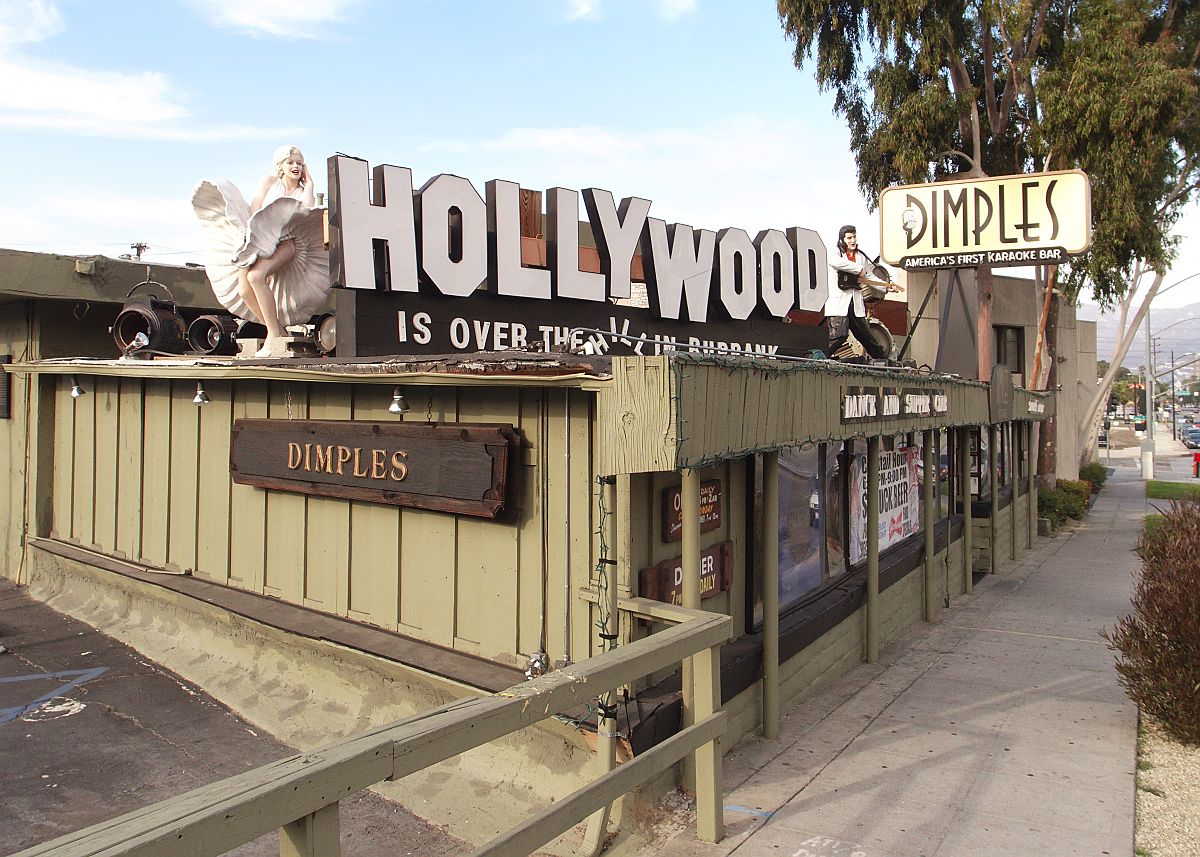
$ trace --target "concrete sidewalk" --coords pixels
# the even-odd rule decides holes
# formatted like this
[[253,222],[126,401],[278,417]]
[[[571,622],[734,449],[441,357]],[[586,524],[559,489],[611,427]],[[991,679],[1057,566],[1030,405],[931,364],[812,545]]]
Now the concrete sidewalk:
[[1015,565],[977,582],[975,592],[884,650],[879,665],[862,665],[801,706],[785,720],[779,741],[753,740],[726,756],[726,839],[717,846],[697,843],[693,827],[656,846],[656,852],[674,855],[794,855],[798,857],[986,857],[990,855],[1132,855],[1138,711],[1117,684],[1112,655],[1098,633],[1128,611],[1137,559],[1131,550],[1147,510],[1140,474],[1132,467],[1118,467],[1082,524],[1043,542]]

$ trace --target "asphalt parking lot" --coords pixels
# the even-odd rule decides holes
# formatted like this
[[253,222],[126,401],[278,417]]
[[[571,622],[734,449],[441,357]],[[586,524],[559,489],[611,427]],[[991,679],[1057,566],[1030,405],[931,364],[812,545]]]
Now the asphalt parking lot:
[[[20,587],[0,578],[0,706],[0,855],[11,853],[294,753],[293,749],[258,730],[206,694],[117,641],[28,597]],[[468,853],[472,848],[375,794],[366,791],[341,803],[343,853],[361,855],[447,855]],[[278,855],[278,836],[271,833],[230,853],[241,855]]]

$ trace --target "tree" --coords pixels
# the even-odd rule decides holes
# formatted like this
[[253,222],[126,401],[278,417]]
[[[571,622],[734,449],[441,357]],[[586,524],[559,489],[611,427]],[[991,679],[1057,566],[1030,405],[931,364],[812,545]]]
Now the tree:
[[1059,64],[1042,75],[1047,112],[1039,131],[1066,161],[1087,170],[1093,187],[1094,235],[1092,250],[1071,264],[1063,288],[1073,298],[1089,285],[1099,303],[1118,308],[1120,335],[1109,367],[1086,410],[1077,438],[1084,457],[1090,454],[1108,392],[1171,265],[1176,241],[1170,231],[1200,183],[1200,89],[1197,72],[1200,49],[1200,12],[1193,4],[1134,2],[1127,0],[1095,0],[1079,8]]
[[[846,117],[859,173],[859,185],[870,206],[888,184],[930,181],[947,175],[978,176],[1082,167],[1092,179],[1094,240],[1090,253],[1067,269],[1062,292],[1072,302],[1086,283],[1103,305],[1121,305],[1128,334],[1108,370],[1119,367],[1137,326],[1158,290],[1172,257],[1171,227],[1195,190],[1200,173],[1200,88],[1197,73],[1200,44],[1200,5],[1176,0],[931,0],[777,0],[784,32],[795,41],[794,59],[798,67],[813,59],[818,86],[835,94],[834,111]],[[979,343],[990,343],[990,275],[981,268]],[[1048,291],[1046,316],[1057,316],[1057,269],[1051,266],[1040,279]],[[1045,474],[1054,454],[1052,421],[1043,431],[1039,470]],[[1133,309],[1132,297],[1147,275],[1153,275],[1140,307]],[[1098,414],[1112,381],[1106,377],[1091,410]],[[1054,324],[1046,325],[1050,371],[1054,366]]]
[[[818,87],[835,92],[834,111],[846,117],[858,168],[859,186],[872,210],[880,192],[891,184],[931,181],[944,176],[978,177],[1044,169],[1044,158],[1031,144],[1030,126],[1039,112],[1033,68],[1040,52],[1056,50],[1049,34],[1055,30],[1049,0],[1037,7],[1018,2],[1009,7],[991,2],[896,0],[778,0],[778,10],[786,34],[795,41],[794,61],[799,68],[813,57]],[[977,280],[979,291],[976,340],[979,344],[979,377],[987,377],[991,366],[991,270],[981,267]]]

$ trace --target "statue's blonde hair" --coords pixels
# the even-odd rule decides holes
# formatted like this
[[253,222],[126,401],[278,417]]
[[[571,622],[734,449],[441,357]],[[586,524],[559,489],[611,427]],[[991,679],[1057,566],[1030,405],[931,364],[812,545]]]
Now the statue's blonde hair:
[[303,153],[298,147],[291,145],[284,145],[277,148],[273,153],[272,160],[275,176],[282,179],[284,174],[283,165],[286,160],[293,155],[298,155],[303,159]]

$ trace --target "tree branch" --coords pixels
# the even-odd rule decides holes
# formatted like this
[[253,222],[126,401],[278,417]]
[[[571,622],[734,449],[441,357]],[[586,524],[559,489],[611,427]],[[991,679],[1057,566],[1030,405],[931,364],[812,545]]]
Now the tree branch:
[[1050,6],[1050,0],[1043,0],[1034,28],[1026,45],[1023,58],[1031,56],[1036,53],[1048,15],[1048,11]]
[[964,96],[970,103],[970,114],[959,122],[966,125],[964,136],[970,138],[973,155],[968,159],[972,164],[971,176],[982,176],[982,150],[981,127],[977,95],[974,85],[971,83],[969,73],[960,54],[956,53],[948,59],[951,81],[956,95]]
[[994,133],[1000,123],[1000,114],[996,104],[995,83],[993,69],[994,60],[992,46],[991,27],[986,15],[987,7],[985,3],[981,25],[981,39],[983,43],[983,79],[985,91],[985,99],[989,124]]
[[1196,156],[1189,158],[1190,164],[1183,168],[1174,187],[1166,195],[1164,200],[1156,210],[1156,216],[1162,216],[1171,207],[1190,192],[1200,187],[1200,181],[1190,180],[1189,176],[1197,167]]
[[970,166],[969,172],[982,174],[980,165],[968,154],[956,149],[949,149],[936,154],[935,159],[948,156],[958,158],[967,162]]
[[[1097,411],[1103,404],[1107,397],[1107,389],[1111,387],[1115,375],[1128,352],[1144,319],[1152,301],[1159,291],[1164,277],[1163,272],[1156,272],[1150,288],[1143,299],[1131,323],[1114,347],[1114,353],[1109,368],[1097,390],[1083,414],[1087,415],[1081,426],[1078,438],[1080,450],[1086,447],[1095,421]],[[1135,284],[1141,277],[1139,260],[1134,279]],[[1135,285],[1129,294],[1131,298],[1137,287]],[[1153,414],[1147,414],[1148,419],[1153,419]]]
[[1157,40],[1158,43],[1162,43],[1168,36],[1172,30],[1174,18],[1177,10],[1177,5],[1176,0],[1170,0],[1164,17],[1162,29]]

